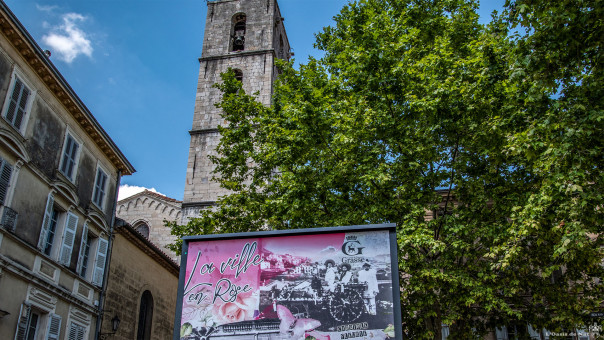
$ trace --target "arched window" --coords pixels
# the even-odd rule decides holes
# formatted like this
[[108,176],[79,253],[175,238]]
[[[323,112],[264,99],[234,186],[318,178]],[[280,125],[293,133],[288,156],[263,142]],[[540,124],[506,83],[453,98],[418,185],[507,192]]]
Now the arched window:
[[148,239],[149,237],[150,228],[149,227],[146,223],[141,223],[136,226],[135,230],[141,234],[143,236]]
[[151,335],[152,327],[153,305],[153,298],[151,293],[147,290],[142,294],[139,311],[139,316],[137,336],[136,340],[149,340]]
[[243,81],[243,72],[239,69],[233,69],[235,76],[236,79],[241,82]]
[[233,16],[233,27],[231,39],[232,40],[231,45],[231,51],[243,51],[245,46],[246,21],[246,14],[240,13]]

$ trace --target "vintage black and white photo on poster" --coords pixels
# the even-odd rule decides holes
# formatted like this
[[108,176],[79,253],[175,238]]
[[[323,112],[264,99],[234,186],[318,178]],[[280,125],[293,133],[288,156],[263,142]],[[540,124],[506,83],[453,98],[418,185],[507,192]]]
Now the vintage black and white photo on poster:
[[316,330],[314,338],[321,339],[364,338],[369,330],[375,339],[393,337],[393,313],[391,263],[389,239],[386,231],[321,235],[308,239],[306,243],[292,238],[292,242],[281,242],[284,240],[265,240],[261,250],[264,261],[262,265],[261,274],[260,310],[268,316],[276,310],[275,306],[282,306],[288,309],[294,317],[307,320],[320,320],[321,325]]
[[325,340],[348,339],[395,339],[391,246],[388,230],[310,234],[192,242],[188,246],[188,255],[183,286],[183,301],[179,332],[181,340],[234,339]]

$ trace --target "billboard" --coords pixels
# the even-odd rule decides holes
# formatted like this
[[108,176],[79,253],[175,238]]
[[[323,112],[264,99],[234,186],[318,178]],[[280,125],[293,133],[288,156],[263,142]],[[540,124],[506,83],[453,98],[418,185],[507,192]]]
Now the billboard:
[[174,340],[243,339],[337,340],[344,339],[402,339],[395,225],[391,224],[372,225],[185,237],[183,244],[175,323]]

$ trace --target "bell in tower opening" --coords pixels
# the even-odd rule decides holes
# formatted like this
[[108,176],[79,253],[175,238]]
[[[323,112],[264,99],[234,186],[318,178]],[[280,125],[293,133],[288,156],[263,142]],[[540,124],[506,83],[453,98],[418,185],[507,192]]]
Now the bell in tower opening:
[[234,27],[233,40],[232,47],[233,45],[232,51],[243,51],[244,49],[245,42],[246,22],[246,18],[245,14],[239,14],[235,15],[234,20]]

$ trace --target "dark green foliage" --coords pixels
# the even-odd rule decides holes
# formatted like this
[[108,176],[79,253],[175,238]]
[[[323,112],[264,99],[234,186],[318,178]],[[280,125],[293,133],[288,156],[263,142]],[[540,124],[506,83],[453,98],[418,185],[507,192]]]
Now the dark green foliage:
[[186,235],[391,222],[397,223],[404,327],[412,339],[440,339],[440,325],[450,324],[451,339],[468,339],[513,322],[556,331],[591,322],[586,314],[602,305],[602,226],[604,95],[602,44],[604,33],[602,1],[513,1],[486,27],[477,23],[476,2],[459,0],[412,1],[396,0],[359,0],[344,7],[332,26],[317,35],[317,45],[326,55],[295,70],[291,64],[279,64],[282,71],[271,107],[264,107],[244,92],[232,73],[225,74],[219,87],[225,95],[219,105],[230,124],[220,129],[222,134],[215,178],[234,193],[223,198],[215,209],[203,211],[201,217],[184,226],[171,225],[176,236]]

